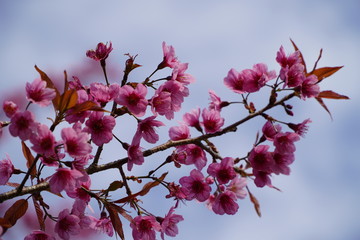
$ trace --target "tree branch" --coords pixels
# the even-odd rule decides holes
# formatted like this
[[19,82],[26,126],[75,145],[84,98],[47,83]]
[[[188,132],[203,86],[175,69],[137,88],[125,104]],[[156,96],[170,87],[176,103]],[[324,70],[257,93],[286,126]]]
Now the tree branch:
[[[143,151],[143,157],[149,156],[155,153],[166,150],[172,147],[189,144],[194,144],[199,143],[203,140],[223,135],[229,132],[235,131],[238,126],[249,120],[262,114],[268,110],[278,105],[280,105],[286,101],[297,95],[293,93],[284,97],[280,100],[272,104],[268,104],[267,106],[260,110],[254,113],[249,114],[244,118],[228,126],[217,132],[209,134],[205,134],[200,136],[188,139],[181,140],[175,141],[170,141],[147,150]],[[16,189],[0,194],[0,203],[6,200],[10,199],[27,194],[31,194],[45,190],[49,189],[49,182],[44,182],[28,187],[23,187],[19,193]],[[90,165],[85,171],[90,175],[99,172],[104,171],[109,169],[118,168],[127,163],[129,157],[127,157],[108,163],[100,165]]]

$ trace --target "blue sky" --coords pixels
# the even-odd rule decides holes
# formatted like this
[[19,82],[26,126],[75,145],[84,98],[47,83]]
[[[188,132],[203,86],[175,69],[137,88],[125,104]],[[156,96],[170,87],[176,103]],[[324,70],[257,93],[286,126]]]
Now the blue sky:
[[[312,1],[278,0],[230,1],[165,1],[108,1],[104,2],[79,0],[75,2],[69,0],[54,2],[40,0],[36,1],[0,1],[0,45],[1,93],[6,95],[8,90],[23,86],[38,76],[33,67],[36,63],[44,71],[60,75],[65,68],[72,74],[85,62],[85,51],[95,47],[98,42],[112,41],[114,50],[109,59],[117,66],[123,66],[123,53],[139,54],[137,61],[144,66],[132,76],[141,80],[152,71],[162,57],[161,44],[163,40],[174,46],[180,61],[190,63],[188,71],[198,80],[189,90],[195,94],[184,103],[184,112],[196,106],[205,107],[208,102],[208,89],[214,89],[221,97],[234,97],[230,91],[223,86],[222,81],[230,68],[243,69],[252,67],[255,63],[264,62],[272,69],[279,70],[275,60],[276,52],[282,44],[288,52],[293,51],[289,39],[293,39],[302,51],[310,68],[317,57],[320,49],[323,48],[323,56],[318,66],[345,66],[340,71],[323,83],[322,89],[331,89],[351,97],[350,101],[326,101],[334,120],[314,101],[308,100],[303,104],[295,104],[297,115],[294,121],[301,121],[309,117],[313,120],[308,135],[297,144],[296,160],[290,176],[274,176],[273,182],[282,192],[271,189],[256,189],[252,186],[253,191],[261,203],[262,218],[257,217],[248,199],[239,202],[240,208],[237,216],[218,216],[208,211],[203,204],[189,203],[178,210],[186,220],[180,224],[180,235],[174,239],[240,239],[259,240],[264,238],[281,240],[290,239],[295,240],[300,239],[355,240],[360,238],[359,222],[360,178],[359,128],[360,114],[358,110],[360,103],[359,94],[360,32],[359,1]],[[219,144],[225,155],[235,155],[240,146],[250,146],[259,126],[254,123],[239,129],[240,133],[225,139],[235,144]],[[13,147],[15,143],[0,141],[1,159]],[[155,210],[163,211],[157,204],[159,200],[154,197],[150,200]],[[232,113],[228,113],[227,123],[231,122]],[[175,116],[180,120],[182,112]],[[167,138],[164,131],[163,139]]]

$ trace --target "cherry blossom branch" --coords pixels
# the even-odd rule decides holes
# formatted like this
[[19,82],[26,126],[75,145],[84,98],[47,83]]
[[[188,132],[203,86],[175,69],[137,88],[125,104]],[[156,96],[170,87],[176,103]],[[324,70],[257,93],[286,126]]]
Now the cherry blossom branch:
[[[191,144],[201,144],[201,141],[211,138],[223,135],[227,133],[236,131],[237,127],[242,124],[255,117],[259,116],[263,114],[268,110],[276,106],[281,105],[288,100],[292,98],[297,95],[295,93],[291,93],[274,103],[268,105],[262,109],[254,113],[251,113],[242,119],[228,126],[217,132],[213,133],[205,134],[197,137],[175,141],[170,140],[165,143],[144,151],[143,152],[143,156],[146,157],[154,154],[158,152],[166,150],[170,148],[182,145]],[[45,190],[49,189],[49,182],[42,182],[42,183],[27,187],[23,187],[21,191],[16,190],[16,189],[0,194],[0,203],[6,200],[10,199],[27,194],[31,194]],[[109,163],[98,165],[91,164],[86,170],[89,175],[110,169],[118,168],[123,176],[123,172],[121,171],[122,165],[126,164],[128,160],[128,156],[123,158]]]

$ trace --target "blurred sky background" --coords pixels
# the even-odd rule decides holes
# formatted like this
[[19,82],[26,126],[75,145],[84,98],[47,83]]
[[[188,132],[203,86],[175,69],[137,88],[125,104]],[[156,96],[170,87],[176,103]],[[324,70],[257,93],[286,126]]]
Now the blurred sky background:
[[[136,61],[144,66],[131,76],[133,81],[141,81],[150,74],[162,59],[162,40],[174,46],[180,62],[190,62],[189,71],[198,81],[190,87],[191,97],[185,100],[183,111],[175,116],[180,121],[183,113],[197,106],[206,107],[208,103],[208,90],[213,89],[224,99],[237,97],[223,85],[223,79],[231,67],[241,70],[252,67],[254,63],[265,62],[271,69],[280,70],[274,58],[281,44],[289,52],[293,51],[289,38],[293,39],[302,51],[310,69],[317,58],[321,47],[324,55],[317,66],[346,66],[321,84],[323,90],[330,89],[350,97],[348,101],[324,100],[333,115],[333,121],[314,99],[301,104],[294,102],[296,116],[292,119],[296,123],[310,117],[313,122],[306,137],[297,143],[296,162],[291,166],[292,172],[290,176],[275,176],[272,183],[283,192],[268,188],[258,189],[251,183],[250,188],[261,204],[262,217],[258,218],[248,198],[238,201],[240,207],[236,216],[217,216],[202,204],[191,202],[181,206],[176,212],[183,215],[186,220],[179,224],[180,233],[177,237],[168,239],[190,240],[197,239],[260,240],[265,239],[286,240],[321,239],[332,240],[360,240],[360,140],[359,85],[360,53],[360,0],[290,0],[286,1],[272,0],[177,1],[173,0],[103,1],[82,0],[47,1],[43,0],[25,1],[0,1],[0,101],[18,88],[22,88],[20,95],[25,96],[24,85],[39,76],[34,68],[35,64],[50,75],[61,78],[62,71],[66,69],[70,76],[80,74],[83,64],[91,64],[90,60],[85,58],[86,50],[94,48],[98,42],[112,41],[114,50],[109,58],[115,69],[110,75],[112,83],[116,80],[116,72],[121,73],[126,53],[139,54]],[[239,128],[239,132],[216,142],[222,151],[222,156],[235,156],[240,151],[248,151],[258,130],[263,126],[261,121],[255,121]],[[21,158],[19,142],[1,139],[0,144],[0,159],[7,153],[15,160],[16,153]],[[169,209],[161,207],[169,203],[152,195],[146,204],[161,215]],[[4,239],[22,239],[27,233],[14,229],[9,230]],[[225,109],[226,125],[236,120],[237,115]],[[124,219],[127,239],[131,239],[130,229]],[[187,174],[190,168],[182,168],[180,174]],[[97,235],[96,239],[110,239],[103,235]],[[100,66],[96,66],[91,70],[101,72]],[[166,140],[166,129],[160,131]],[[16,167],[24,164],[14,161]]]

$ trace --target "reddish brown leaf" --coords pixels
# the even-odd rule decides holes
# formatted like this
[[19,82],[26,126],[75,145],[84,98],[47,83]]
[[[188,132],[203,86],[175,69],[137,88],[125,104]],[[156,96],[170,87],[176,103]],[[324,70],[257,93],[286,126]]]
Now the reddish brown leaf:
[[292,39],[290,39],[291,42],[295,50],[295,51],[299,51],[301,60],[301,62],[304,66],[304,70],[306,74],[307,72],[305,61],[303,56],[301,52]]
[[332,120],[332,114],[331,113],[323,101],[322,98],[318,97],[315,98],[319,103],[329,114]]
[[91,101],[85,101],[85,102],[78,104],[71,108],[71,114],[76,114],[81,112],[90,110],[93,111],[102,111],[107,112],[109,111],[105,110],[97,105],[95,102]]
[[37,217],[40,228],[40,229],[44,230],[45,228],[44,214],[41,208],[39,203],[38,202],[35,198],[34,196],[32,197],[35,209],[35,210]]
[[140,192],[139,193],[140,196],[143,196],[147,194],[150,190],[152,188],[160,184],[160,182],[164,180],[164,179],[168,173],[166,172],[159,177],[157,181],[150,182],[144,185],[144,186]]
[[59,107],[59,111],[62,113],[71,108],[75,106],[77,102],[78,97],[77,92],[75,89],[69,89],[61,95]]
[[318,96],[319,98],[336,99],[348,99],[350,98],[344,95],[341,95],[335,92],[328,90],[327,90],[325,91],[320,92]]
[[118,189],[123,187],[124,185],[122,181],[113,181],[109,186],[107,190],[107,192],[112,191],[116,191]]
[[4,218],[0,218],[0,226],[4,228],[8,228],[12,227],[12,225],[8,220]]
[[248,188],[247,188],[250,198],[250,199],[253,204],[255,209],[258,216],[261,217],[260,205],[256,197],[252,194]]
[[314,70],[308,74],[306,75],[310,75],[313,74],[317,76],[318,80],[318,82],[322,81],[323,79],[328,77],[332,75],[343,67],[344,66],[338,66],[336,67],[327,67],[319,68]]
[[118,211],[117,210],[114,206],[114,204],[108,203],[106,203],[105,206],[110,216],[111,221],[114,229],[118,235],[119,235],[122,240],[126,239],[125,238],[123,230],[122,223],[118,215]]
[[130,222],[134,219],[130,216],[132,215],[127,214],[127,212],[121,207],[115,204],[111,203],[108,204],[111,204],[112,207],[126,219]]
[[41,70],[35,65],[36,72],[37,71],[40,75],[41,79],[47,83],[47,88],[50,88],[55,90],[56,94],[56,96],[52,101],[55,109],[58,110],[58,106],[60,98],[60,94],[58,90],[55,86],[51,79],[48,77],[46,73],[45,73]]
[[28,203],[25,199],[21,199],[17,201],[5,212],[4,219],[8,220],[11,225],[13,226],[16,224],[17,220],[21,218],[26,212],[28,208]]
[[[29,169],[30,167],[33,163],[34,162],[34,158],[30,150],[26,145],[24,141],[21,141],[22,147],[22,151],[24,156],[27,161],[26,165]],[[36,171],[36,167],[33,167],[30,173],[32,180],[35,177],[37,172]]]

